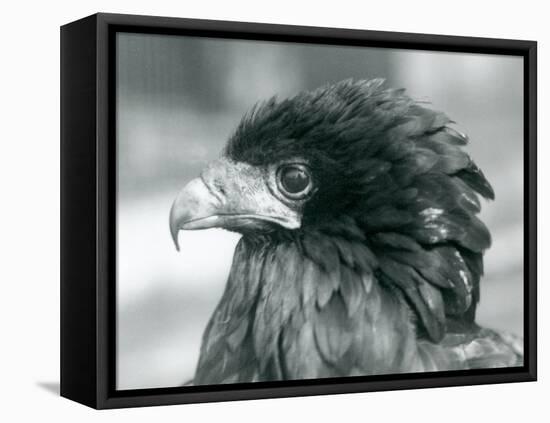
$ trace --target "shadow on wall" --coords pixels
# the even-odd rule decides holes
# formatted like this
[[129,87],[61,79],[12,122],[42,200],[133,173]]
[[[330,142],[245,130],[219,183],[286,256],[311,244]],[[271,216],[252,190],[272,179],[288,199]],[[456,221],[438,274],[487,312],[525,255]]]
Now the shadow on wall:
[[56,396],[60,396],[60,382],[56,381],[52,381],[54,382],[37,382],[36,385],[45,391]]

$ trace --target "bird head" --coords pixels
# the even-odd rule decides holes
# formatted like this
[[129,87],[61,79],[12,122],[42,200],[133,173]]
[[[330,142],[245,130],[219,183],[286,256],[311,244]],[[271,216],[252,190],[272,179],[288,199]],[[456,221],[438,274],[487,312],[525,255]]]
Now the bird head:
[[[478,255],[491,244],[488,230],[476,216],[480,209],[479,194],[492,199],[494,193],[484,176],[461,147],[467,143],[467,137],[448,126],[453,122],[443,113],[434,111],[411,99],[400,89],[386,89],[381,79],[366,81],[345,81],[279,101],[274,98],[256,106],[244,117],[228,141],[221,157],[204,169],[199,177],[188,183],[174,201],[170,214],[170,230],[177,247],[178,231],[218,227],[242,233],[244,237],[281,236],[299,239],[308,233],[321,233],[343,238],[361,240],[378,258],[381,278],[402,279],[403,266],[411,266],[415,269],[412,279],[426,279],[431,286],[447,287],[452,298],[445,311],[464,313],[476,299],[477,280],[481,272]],[[395,281],[407,291],[407,282]],[[428,270],[417,269],[419,261]]]
[[[311,93],[303,93],[294,98],[282,102],[272,99],[253,108],[243,119],[228,143],[222,157],[205,168],[199,177],[191,181],[180,193],[174,203],[170,215],[170,229],[176,245],[178,231],[219,227],[252,236],[265,233],[300,232],[320,223],[334,223],[334,219],[350,212],[347,206],[361,198],[362,186],[369,181],[361,179],[360,171],[369,165],[363,162],[371,139],[381,132],[373,115],[377,101],[369,96],[379,83],[345,83],[323,88]],[[381,163],[371,163],[379,167]]]

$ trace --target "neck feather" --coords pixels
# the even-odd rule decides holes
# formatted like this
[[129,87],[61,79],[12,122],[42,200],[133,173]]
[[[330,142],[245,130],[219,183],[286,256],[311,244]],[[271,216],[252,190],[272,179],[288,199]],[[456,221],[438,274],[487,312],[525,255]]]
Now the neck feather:
[[376,259],[370,250],[361,242],[328,235],[318,232],[312,232],[293,239],[264,238],[260,239],[243,238],[237,247],[226,293],[221,303],[226,303],[226,315],[228,319],[249,319],[247,336],[257,362],[260,379],[310,378],[403,371],[402,365],[413,360],[404,351],[414,352],[416,348],[408,348],[416,339],[409,309],[399,292],[390,286],[380,285],[375,274]]

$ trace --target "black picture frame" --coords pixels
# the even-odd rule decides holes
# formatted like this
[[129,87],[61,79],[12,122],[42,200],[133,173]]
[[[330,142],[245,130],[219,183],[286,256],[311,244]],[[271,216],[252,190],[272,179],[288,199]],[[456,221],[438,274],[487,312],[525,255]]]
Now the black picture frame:
[[[528,381],[536,380],[537,370],[536,289],[536,228],[537,44],[533,41],[526,41],[294,26],[110,14],[99,13],[61,27],[61,395],[96,409],[327,394]],[[525,357],[524,367],[327,379],[129,390],[115,390],[115,233],[116,192],[114,188],[116,147],[114,122],[115,105],[114,98],[115,34],[120,31],[339,45],[346,45],[522,56],[524,60],[524,323]]]

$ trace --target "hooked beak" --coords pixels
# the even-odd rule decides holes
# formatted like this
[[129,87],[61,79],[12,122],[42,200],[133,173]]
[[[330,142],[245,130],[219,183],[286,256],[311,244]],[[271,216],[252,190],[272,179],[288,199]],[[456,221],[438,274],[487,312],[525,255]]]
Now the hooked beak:
[[274,196],[262,170],[248,164],[238,163],[225,159],[220,159],[213,162],[202,172],[201,176],[190,181],[178,194],[171,208],[169,221],[171,236],[179,252],[178,236],[179,230],[197,230],[217,227],[244,233],[257,230],[272,230],[276,226],[288,229],[296,229],[300,227],[300,217],[296,210],[288,207]]
[[218,226],[220,218],[217,214],[220,205],[218,200],[209,190],[201,178],[195,178],[184,187],[177,196],[170,210],[170,231],[177,250],[179,251],[178,234],[180,230],[193,230],[204,229]]

